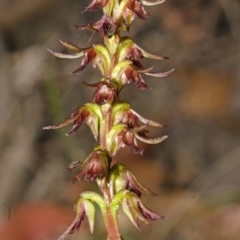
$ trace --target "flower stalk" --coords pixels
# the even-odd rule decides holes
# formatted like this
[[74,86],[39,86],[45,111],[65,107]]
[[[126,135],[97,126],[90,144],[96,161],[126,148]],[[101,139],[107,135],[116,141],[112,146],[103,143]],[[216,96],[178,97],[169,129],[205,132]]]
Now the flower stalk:
[[138,140],[150,144],[158,144],[168,137],[164,136],[152,139],[148,137],[147,126],[162,127],[166,126],[145,118],[132,109],[129,103],[120,100],[120,93],[125,85],[132,83],[141,90],[151,90],[145,82],[142,75],[148,75],[156,77],[164,77],[170,74],[173,70],[158,73],[153,71],[153,67],[143,68],[143,58],[149,58],[162,61],[168,58],[147,52],[134,43],[130,37],[121,35],[123,31],[129,31],[133,20],[137,17],[145,21],[150,14],[145,10],[144,5],[153,6],[164,2],[164,0],[92,0],[83,12],[102,9],[104,15],[97,22],[80,26],[74,26],[79,30],[87,30],[99,34],[103,41],[84,48],[79,47],[59,39],[60,43],[74,53],[73,54],[59,53],[49,49],[50,53],[59,58],[75,59],[82,58],[79,67],[71,73],[77,75],[89,64],[98,68],[102,76],[99,82],[91,84],[84,82],[85,87],[94,87],[95,91],[91,100],[76,110],[64,121],[44,128],[45,129],[57,129],[70,124],[74,124],[67,136],[76,132],[83,122],[88,125],[96,141],[97,145],[84,162],[74,160],[67,169],[78,172],[73,179],[74,184],[84,178],[88,182],[97,184],[103,196],[93,192],[85,192],[81,194],[75,206],[75,218],[71,224],[58,240],[62,240],[79,229],[82,221],[87,217],[91,235],[94,229],[95,208],[94,203],[100,207],[107,230],[107,240],[119,240],[123,239],[120,233],[118,221],[118,210],[120,206],[133,224],[139,229],[139,220],[149,225],[149,220],[163,219],[165,218],[144,206],[141,200],[142,194],[157,195],[139,183],[133,173],[123,164],[111,165],[114,157],[122,147],[126,147],[134,153],[143,155],[143,149],[138,148]]

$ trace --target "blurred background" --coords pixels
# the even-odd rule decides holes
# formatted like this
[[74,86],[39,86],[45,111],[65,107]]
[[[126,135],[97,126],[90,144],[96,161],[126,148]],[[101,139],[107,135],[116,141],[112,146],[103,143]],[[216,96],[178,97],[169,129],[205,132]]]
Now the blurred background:
[[[138,45],[147,51],[169,57],[169,60],[158,62],[145,60],[146,66],[155,65],[155,71],[165,71],[176,68],[173,74],[161,79],[145,77],[148,86],[154,89],[150,92],[140,91],[130,84],[123,91],[121,98],[131,103],[132,108],[145,117],[168,125],[167,129],[150,129],[150,135],[154,137],[169,134],[169,138],[161,144],[154,146],[141,145],[145,150],[144,158],[124,150],[120,151],[114,162],[124,162],[142,184],[158,193],[157,197],[143,197],[143,202],[152,209],[168,218],[167,220],[155,221],[150,227],[141,224],[142,232],[138,232],[120,210],[120,223],[124,239],[129,240],[141,239],[148,240],[240,240],[240,53],[240,0],[168,0],[164,4],[147,9],[152,15],[147,22],[136,20],[130,30],[130,35]],[[79,66],[80,60],[65,60],[56,58],[47,53],[47,48],[62,52],[66,51],[59,43],[57,38],[68,41],[81,47],[86,47],[98,40],[96,36],[89,44],[90,33],[86,31],[77,31],[72,24],[80,25],[98,20],[101,15],[100,11],[81,14],[90,1],[84,0],[0,0],[0,174],[0,240],[56,240],[73,220],[73,206],[81,192],[85,190],[96,190],[94,186],[84,182],[72,184],[73,173],[69,172],[66,168],[72,160],[84,160],[96,143],[85,124],[71,137],[65,137],[70,127],[54,131],[43,131],[42,127],[61,121],[70,115],[73,110],[90,100],[93,90],[82,86],[82,81],[97,82],[100,78],[100,74],[90,66],[77,76],[69,74]],[[93,239],[105,239],[106,234],[101,215],[98,210]],[[70,240],[91,239],[87,225],[85,221],[79,232],[69,237]]]

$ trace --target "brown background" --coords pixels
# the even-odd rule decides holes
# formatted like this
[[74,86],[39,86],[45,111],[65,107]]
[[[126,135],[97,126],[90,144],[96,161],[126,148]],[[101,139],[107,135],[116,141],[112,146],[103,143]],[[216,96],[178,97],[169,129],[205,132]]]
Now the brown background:
[[[132,108],[148,118],[167,124],[169,128],[162,130],[151,129],[151,136],[169,134],[170,138],[160,145],[152,146],[140,145],[146,149],[144,157],[135,155],[125,150],[120,152],[115,161],[125,163],[144,185],[159,193],[159,197],[143,197],[143,202],[152,209],[166,216],[167,220],[156,221],[149,228],[142,225],[142,233],[138,232],[120,210],[120,222],[123,235],[126,240],[142,239],[151,240],[240,240],[240,121],[240,0],[168,0],[165,4],[146,9],[154,15],[146,22],[135,20],[129,34],[141,47],[150,52],[171,57],[165,62],[146,61],[146,66],[155,65],[155,70],[164,71],[177,68],[171,76],[160,79],[145,77],[146,82],[154,89],[150,92],[143,92],[128,84],[121,97],[132,104]],[[89,154],[96,143],[85,125],[74,135],[65,138],[64,133],[68,132],[69,127],[56,131],[43,131],[42,127],[64,119],[75,109],[89,100],[94,90],[82,87],[82,81],[95,82],[100,78],[99,72],[90,66],[76,77],[69,73],[80,65],[80,61],[56,59],[46,51],[47,47],[59,51],[65,51],[58,42],[57,37],[82,47],[89,46],[90,33],[77,31],[72,25],[95,21],[101,17],[101,12],[80,14],[90,1],[64,0],[0,0],[0,173],[0,240],[55,240],[65,229],[73,218],[72,208],[79,194],[86,189],[95,190],[95,186],[83,183],[71,184],[73,174],[65,169],[72,160],[83,160]],[[93,239],[105,239],[105,230],[98,210]],[[91,239],[85,222],[79,232],[68,238],[72,240]]]

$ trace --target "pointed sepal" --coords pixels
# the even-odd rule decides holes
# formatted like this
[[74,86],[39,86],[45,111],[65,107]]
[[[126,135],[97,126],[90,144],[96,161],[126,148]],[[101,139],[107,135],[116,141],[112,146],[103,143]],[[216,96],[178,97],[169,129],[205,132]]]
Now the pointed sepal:
[[84,199],[80,197],[77,202],[75,206],[75,219],[62,235],[57,239],[59,240],[63,240],[68,236],[79,230],[81,224],[85,217],[86,216],[88,221],[91,235],[93,234],[94,223],[95,215],[95,209],[93,204],[88,200]]
[[92,0],[88,6],[87,6],[83,12],[88,11],[93,11],[98,9],[102,9],[109,0]]
[[148,6],[153,6],[164,3],[166,1],[164,0],[141,0],[142,4]]
[[76,132],[82,124],[84,120],[88,126],[93,134],[95,139],[97,140],[98,136],[99,129],[98,128],[99,122],[99,118],[101,118],[101,114],[99,105],[91,103],[88,103],[86,104],[80,108],[76,109],[67,119],[59,123],[52,125],[44,127],[43,129],[47,130],[52,129],[57,129],[65,126],[71,123],[73,123],[73,127],[72,128],[68,134],[66,134],[67,136],[71,134]]
[[139,197],[140,197],[142,193],[145,194],[149,194],[153,196],[154,196],[158,195],[156,194],[147,188],[143,186],[138,182],[136,178],[130,170],[126,168],[126,166],[122,164],[116,164],[111,168],[110,175],[110,181],[111,191],[112,195],[115,194],[120,191],[126,189],[134,193]]
[[165,217],[156,213],[144,206],[139,197],[133,193],[131,192],[127,192],[129,193],[126,193],[122,201],[122,208],[124,212],[135,226],[137,228],[140,230],[139,221],[139,220],[145,223],[146,225],[150,225],[149,221],[148,220],[165,219]]

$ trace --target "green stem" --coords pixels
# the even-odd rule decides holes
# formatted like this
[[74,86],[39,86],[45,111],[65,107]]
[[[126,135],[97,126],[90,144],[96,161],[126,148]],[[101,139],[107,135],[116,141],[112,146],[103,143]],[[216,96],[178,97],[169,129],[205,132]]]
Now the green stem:
[[[111,208],[112,197],[111,196],[109,182],[109,178],[110,168],[108,172],[108,173],[105,177],[105,178],[101,180],[99,178],[97,181],[98,186],[102,192],[103,194],[104,200],[106,204],[105,207],[101,207],[101,209],[105,224],[108,236],[108,240],[121,240],[121,237],[118,222],[118,206],[114,208]],[[112,107],[110,104],[106,104],[101,106],[102,114],[103,115],[101,120],[100,121],[100,133],[99,142],[101,150],[105,150],[109,151],[107,141],[107,137],[110,130],[112,126]]]
[[107,176],[102,180],[97,180],[97,183],[99,187],[103,194],[104,200],[106,204],[105,207],[101,207],[102,213],[104,220],[106,228],[108,235],[108,240],[121,240],[120,229],[119,230],[118,217],[118,209],[119,205],[114,207],[112,207],[112,200],[110,192],[109,181],[109,177]]

